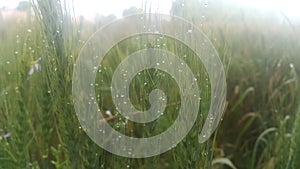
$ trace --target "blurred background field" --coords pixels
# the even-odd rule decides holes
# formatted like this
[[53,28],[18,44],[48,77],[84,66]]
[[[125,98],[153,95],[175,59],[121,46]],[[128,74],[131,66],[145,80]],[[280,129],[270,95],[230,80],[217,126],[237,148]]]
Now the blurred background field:
[[[111,99],[109,88],[112,74],[118,64],[129,54],[138,49],[149,48],[165,48],[182,58],[191,68],[196,76],[203,100],[196,123],[185,139],[172,149],[160,155],[142,159],[130,159],[111,154],[95,144],[86,134],[77,119],[72,100],[72,76],[74,65],[81,49],[90,36],[104,25],[116,19],[120,16],[99,14],[93,17],[80,16],[76,15],[76,8],[71,1],[49,0],[33,0],[20,2],[16,9],[1,8],[0,24],[0,168],[94,168],[117,169],[130,168],[134,169],[171,168],[208,168],[225,169],[230,168],[253,169],[296,169],[300,167],[300,110],[299,106],[300,42],[300,17],[293,17],[282,11],[275,11],[243,6],[227,1],[174,0],[170,5],[170,13],[184,18],[197,25],[210,40],[215,47],[226,70],[227,88],[227,107],[219,127],[208,141],[202,144],[198,143],[198,136],[209,108],[210,90],[209,79],[201,61],[187,47],[168,39],[162,42],[155,41],[156,37],[141,37],[141,43],[136,43],[133,38],[120,43],[109,51],[99,68],[95,84],[96,98],[102,113],[116,130],[133,137],[147,137],[154,133],[160,133],[172,124],[180,107],[179,90],[172,78],[165,73],[151,69],[143,71],[134,80],[131,86],[133,104],[141,110],[149,108],[148,94],[154,88],[159,87],[167,93],[168,105],[163,117],[156,121],[147,125],[126,121],[116,110]],[[159,4],[159,1],[141,1],[142,7],[131,7],[123,10],[123,17],[136,13],[160,11],[159,5],[155,8],[147,6],[151,2]]]

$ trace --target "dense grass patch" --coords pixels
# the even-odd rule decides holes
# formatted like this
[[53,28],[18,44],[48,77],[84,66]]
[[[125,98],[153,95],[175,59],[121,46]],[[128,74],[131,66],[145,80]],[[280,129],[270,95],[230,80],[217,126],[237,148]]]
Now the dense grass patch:
[[[300,34],[299,25],[289,25],[287,21],[267,21],[263,19],[244,20],[243,22],[211,22],[198,24],[215,46],[226,69],[228,89],[227,108],[221,124],[211,139],[203,144],[199,144],[198,137],[209,107],[210,93],[209,78],[203,64],[188,47],[169,37],[159,37],[155,35],[134,36],[120,42],[108,52],[99,66],[95,85],[96,99],[102,113],[114,129],[129,136],[136,137],[147,137],[159,134],[169,127],[175,120],[181,105],[178,86],[172,77],[165,72],[153,69],[144,70],[134,78],[130,86],[132,103],[139,110],[149,109],[148,94],[156,87],[166,92],[168,102],[163,117],[146,125],[127,121],[117,111],[112,101],[110,90],[111,77],[116,68],[127,55],[141,49],[154,48],[169,50],[186,62],[196,76],[202,99],[198,116],[192,129],[182,142],[172,149],[160,155],[148,158],[130,159],[114,155],[97,146],[86,134],[79,123],[73,106],[72,95],[72,78],[73,68],[81,48],[90,35],[97,29],[96,24],[73,18],[71,10],[65,2],[36,0],[31,4],[35,14],[28,12],[29,16],[26,20],[17,21],[13,19],[1,20],[0,31],[0,146],[0,168],[103,168],[107,169],[128,168],[213,168],[244,168],[248,169],[269,168],[299,168],[299,120],[299,89],[300,45],[299,40]],[[244,18],[253,18],[247,14]]]

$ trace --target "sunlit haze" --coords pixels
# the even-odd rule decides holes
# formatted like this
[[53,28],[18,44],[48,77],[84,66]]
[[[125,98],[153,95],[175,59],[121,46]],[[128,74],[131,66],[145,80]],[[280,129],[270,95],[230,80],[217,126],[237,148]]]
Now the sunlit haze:
[[122,1],[118,0],[83,0],[85,1],[79,0],[74,0],[74,5],[76,14],[84,15],[89,17],[94,16],[98,13],[104,15],[114,14],[118,17],[121,17],[124,10],[134,6],[138,8],[143,8],[143,6],[151,6],[151,8],[155,11],[162,13],[168,14],[171,8],[172,2],[172,0],[154,0],[150,1],[142,0],[126,0]]
[[233,0],[245,7],[252,8],[256,8],[262,10],[273,10],[275,11],[284,13],[286,16],[291,17],[299,17],[300,19],[300,1],[298,0]]
[[[173,0],[73,0],[76,15],[82,15],[86,17],[93,17],[97,14],[104,15],[108,15],[112,14],[118,17],[121,17],[124,10],[134,6],[138,8],[142,8],[146,5],[148,7],[150,6],[153,11],[167,14],[170,11]],[[243,7],[251,8],[255,8],[261,10],[273,10],[277,12],[282,12],[288,17],[296,18],[294,17],[300,18],[300,11],[299,9],[300,5],[300,1],[296,0],[226,0],[232,2]],[[0,8],[4,7],[10,9],[15,8],[21,0],[0,0]],[[208,0],[208,5],[210,2]]]

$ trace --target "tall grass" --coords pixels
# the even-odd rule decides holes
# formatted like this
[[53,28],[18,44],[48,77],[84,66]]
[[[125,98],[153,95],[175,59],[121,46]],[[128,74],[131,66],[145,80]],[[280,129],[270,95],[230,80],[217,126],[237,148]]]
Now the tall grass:
[[[93,32],[94,24],[88,23],[83,20],[77,20],[73,16],[71,7],[67,1],[33,0],[32,5],[35,14],[25,21],[3,20],[0,26],[0,133],[0,168],[126,168],[224,168],[228,167],[252,169],[265,168],[299,168],[298,160],[299,152],[298,144],[299,116],[297,106],[299,102],[299,85],[300,49],[298,25],[293,25],[293,30],[287,22],[282,23],[257,21],[225,24],[221,23],[199,23],[216,48],[227,70],[228,96],[228,106],[220,127],[212,138],[204,144],[199,144],[197,136],[205,118],[210,97],[208,77],[202,63],[189,48],[170,38],[157,42],[155,36],[137,36],[126,39],[113,47],[105,57],[98,69],[95,92],[99,93],[97,100],[102,113],[114,129],[133,137],[148,137],[162,132],[172,124],[180,107],[179,88],[169,75],[161,71],[151,69],[143,71],[135,78],[130,87],[132,104],[141,109],[147,109],[149,105],[148,96],[150,91],[157,87],[165,91],[168,98],[168,103],[163,118],[157,121],[144,125],[127,121],[118,113],[113,103],[109,90],[112,74],[120,62],[129,54],[137,50],[150,47],[167,49],[180,57],[188,64],[197,77],[199,89],[206,89],[201,92],[202,99],[201,108],[195,124],[185,139],[172,149],[160,155],[148,158],[138,159],[125,158],[109,153],[92,142],[83,130],[78,121],[73,107],[71,91],[73,67],[83,44]],[[28,72],[38,64],[41,69],[35,69],[33,73]],[[107,109],[112,113],[112,117],[106,114]]]
[[291,138],[290,155],[287,161],[287,167],[285,168],[296,168],[300,166],[300,161],[299,163],[300,155],[299,144],[300,146],[299,140],[299,136],[300,124],[299,119],[300,121],[299,112],[299,107],[296,112],[296,117],[295,119],[292,133]]

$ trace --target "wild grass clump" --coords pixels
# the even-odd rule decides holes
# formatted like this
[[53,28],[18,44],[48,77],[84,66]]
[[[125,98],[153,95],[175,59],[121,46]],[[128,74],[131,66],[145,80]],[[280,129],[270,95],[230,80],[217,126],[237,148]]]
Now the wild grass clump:
[[272,168],[299,168],[299,134],[300,126],[299,101],[300,45],[298,37],[300,37],[299,26],[285,21],[279,22],[260,20],[246,13],[244,21],[225,22],[203,21],[202,17],[193,19],[186,9],[181,11],[200,26],[215,46],[226,69],[228,92],[227,99],[228,105],[221,124],[213,137],[204,144],[198,144],[198,135],[209,107],[210,91],[209,78],[203,64],[188,47],[168,37],[157,41],[158,36],[143,36],[137,35],[122,41],[108,52],[97,70],[96,84],[97,101],[102,113],[114,129],[129,136],[138,137],[148,137],[162,132],[174,122],[180,107],[179,89],[171,76],[164,72],[151,69],[142,71],[133,81],[130,87],[132,104],[143,111],[150,106],[148,98],[150,91],[157,87],[165,91],[169,100],[163,118],[146,125],[126,121],[117,111],[112,101],[110,90],[111,77],[119,63],[128,55],[140,49],[153,48],[166,49],[177,55],[188,64],[197,78],[202,100],[199,115],[191,131],[176,147],[160,155],[148,158],[136,159],[125,158],[109,153],[94,143],[86,134],[77,119],[73,105],[71,92],[73,67],[83,44],[102,22],[100,18],[96,23],[91,23],[82,18],[78,20],[73,15],[71,7],[67,1],[53,0],[32,0],[31,3],[34,14],[28,11],[29,19],[17,21],[13,19],[1,20],[0,31],[0,149],[0,168],[129,168],[162,168],[242,168],[249,169]]
[[300,142],[300,118],[299,107],[296,112],[294,124],[292,133],[291,134],[291,142],[290,151],[290,155],[287,161],[287,168],[299,168],[300,166],[300,148],[299,150]]

